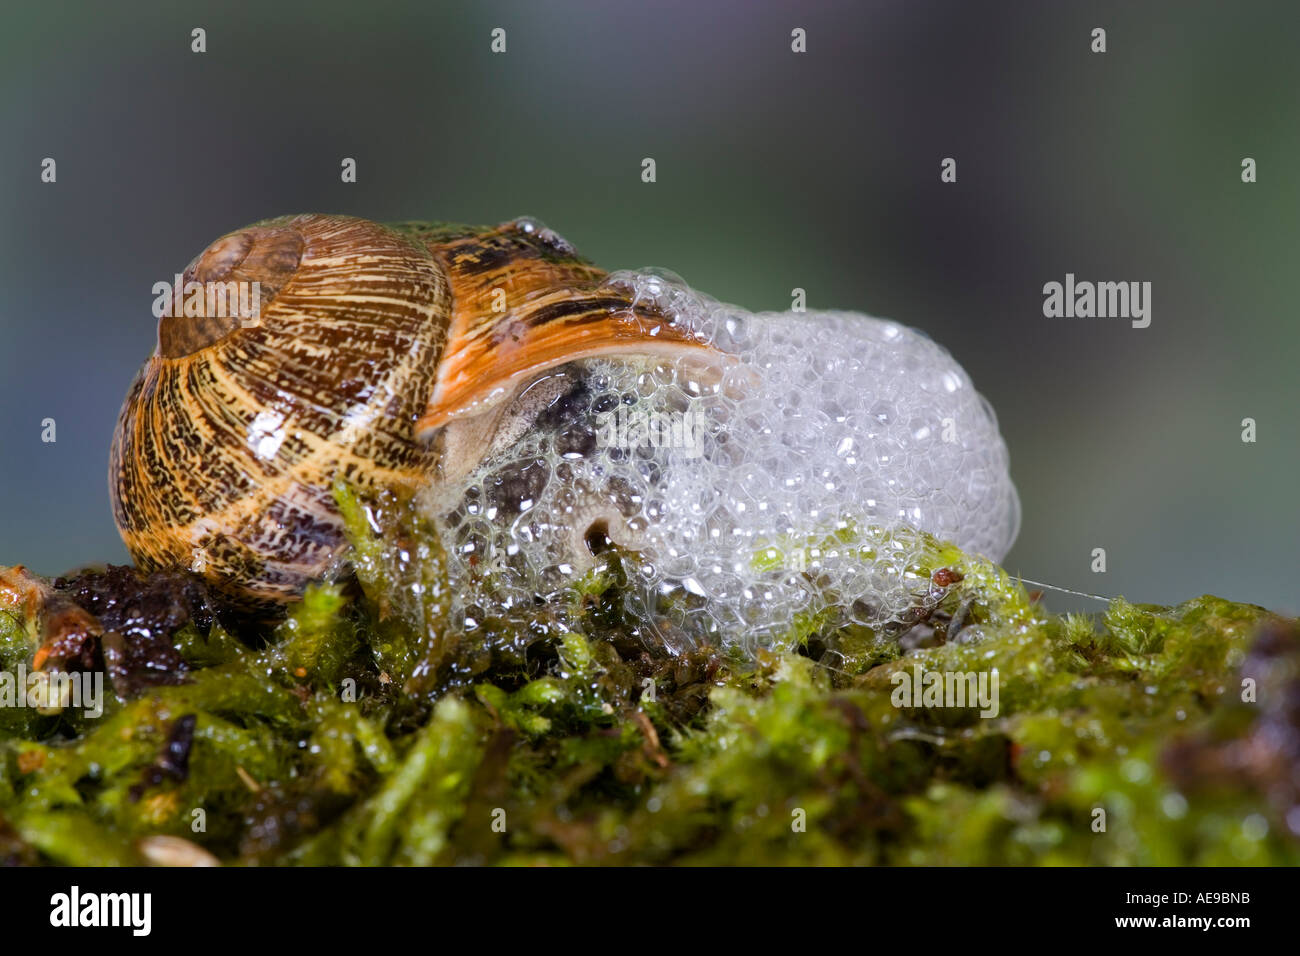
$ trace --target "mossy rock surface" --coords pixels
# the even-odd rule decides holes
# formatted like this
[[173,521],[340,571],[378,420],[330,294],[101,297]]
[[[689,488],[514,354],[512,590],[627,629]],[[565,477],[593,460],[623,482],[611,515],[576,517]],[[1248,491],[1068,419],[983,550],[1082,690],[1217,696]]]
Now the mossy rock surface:
[[[1099,616],[1052,616],[999,569],[934,542],[924,574],[936,584],[908,633],[825,632],[816,620],[791,621],[790,648],[744,656],[703,647],[673,656],[657,649],[617,608],[622,556],[611,552],[575,598],[578,628],[550,628],[494,646],[435,632],[431,640],[393,611],[380,550],[356,539],[359,586],[318,584],[286,620],[273,625],[232,621],[183,575],[152,579],[121,568],[57,583],[57,589],[120,629],[102,717],[0,707],[0,861],[28,864],[136,864],[160,859],[149,838],[172,835],[228,864],[1296,864],[1300,855],[1300,627],[1266,610],[1207,596],[1166,608],[1116,601]],[[997,674],[997,713],[981,715],[981,705],[930,707],[921,693],[927,674]],[[18,604],[0,610],[0,664],[7,673],[32,665],[40,623]],[[81,667],[104,668],[104,648],[90,641],[80,652]]]

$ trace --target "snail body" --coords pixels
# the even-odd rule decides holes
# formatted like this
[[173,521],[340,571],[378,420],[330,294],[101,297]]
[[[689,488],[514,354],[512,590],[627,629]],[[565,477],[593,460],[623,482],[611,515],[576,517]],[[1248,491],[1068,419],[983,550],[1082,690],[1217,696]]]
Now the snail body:
[[362,489],[420,485],[469,470],[500,435],[520,430],[505,418],[533,415],[537,409],[513,399],[555,367],[580,358],[626,354],[693,355],[711,362],[715,349],[625,293],[601,285],[605,273],[579,257],[564,240],[527,219],[485,228],[406,223],[387,226],[351,217],[303,215],[263,221],[216,240],[185,269],[184,284],[258,283],[260,304],[257,315],[165,315],[159,322],[157,347],[129,389],[114,432],[109,475],[115,520],[132,558],[144,569],[191,568],[237,605],[265,609],[291,600],[329,568],[346,544],[331,489],[337,479]]

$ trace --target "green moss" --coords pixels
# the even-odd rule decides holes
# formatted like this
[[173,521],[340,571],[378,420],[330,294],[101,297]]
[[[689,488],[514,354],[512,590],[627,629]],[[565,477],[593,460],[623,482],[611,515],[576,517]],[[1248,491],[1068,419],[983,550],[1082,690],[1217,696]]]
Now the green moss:
[[[336,494],[355,543],[360,601],[334,583],[314,586],[284,622],[248,632],[186,626],[174,638],[189,667],[185,682],[110,701],[102,718],[0,710],[0,823],[5,858],[83,865],[139,863],[138,839],[157,832],[184,836],[231,863],[362,864],[538,863],[813,864],[1300,864],[1300,842],[1285,826],[1300,796],[1286,787],[1299,730],[1283,703],[1300,683],[1300,628],[1259,608],[1205,596],[1168,609],[1116,600],[1102,616],[1050,615],[999,568],[923,537],[865,544],[844,533],[815,544],[874,553],[891,546],[918,556],[908,571],[926,594],[915,621],[923,642],[809,615],[790,622],[787,649],[744,657],[705,648],[675,657],[640,639],[618,600],[630,555],[610,551],[574,592],[565,627],[470,639],[445,632],[448,591],[436,554],[419,572],[397,564],[380,540],[395,502],[364,503],[341,487]],[[997,711],[898,700],[897,688],[927,675],[997,673]],[[0,612],[0,658],[8,669],[31,659],[33,625],[10,609]],[[160,772],[164,754],[190,718],[194,724],[184,773]],[[755,557],[781,567],[791,543],[777,541]],[[1258,681],[1258,695],[1242,694],[1246,679]]]

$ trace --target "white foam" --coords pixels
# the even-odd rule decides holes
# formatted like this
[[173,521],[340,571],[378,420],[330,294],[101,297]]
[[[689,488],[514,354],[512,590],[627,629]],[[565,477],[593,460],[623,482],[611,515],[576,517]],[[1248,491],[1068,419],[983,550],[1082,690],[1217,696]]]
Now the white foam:
[[[451,488],[430,490],[423,503],[442,528],[460,620],[483,617],[485,606],[523,617],[564,605],[567,590],[593,563],[583,535],[594,522],[605,521],[611,539],[640,553],[628,609],[659,628],[672,647],[707,640],[750,650],[779,642],[802,611],[874,627],[904,620],[916,587],[903,572],[913,556],[881,530],[912,526],[998,561],[1006,554],[1018,530],[1019,506],[994,413],[950,354],[923,334],[896,323],[847,312],[753,313],[703,297],[666,273],[650,270],[612,274],[608,280],[739,359],[719,380],[689,365],[586,360],[561,371],[577,390],[547,386],[554,399],[537,424]],[[857,552],[823,553],[815,544],[842,530],[876,536],[876,556],[865,562]]]

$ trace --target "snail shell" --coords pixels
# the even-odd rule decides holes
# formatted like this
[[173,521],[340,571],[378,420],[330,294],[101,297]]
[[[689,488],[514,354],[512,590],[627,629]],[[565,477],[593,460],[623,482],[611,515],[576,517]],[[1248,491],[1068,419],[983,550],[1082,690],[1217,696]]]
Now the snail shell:
[[303,215],[263,221],[218,239],[187,267],[183,284],[258,283],[259,314],[168,315],[159,320],[157,348],[132,383],[119,417],[111,450],[110,487],[116,523],[132,558],[145,569],[191,568],[239,605],[260,610],[295,598],[309,581],[322,575],[346,545],[331,489],[337,478],[363,489],[419,484],[462,473],[478,462],[497,436],[519,430],[502,416],[527,414],[509,401],[558,364],[601,354],[717,355],[710,347],[620,292],[600,285],[605,273],[583,260],[558,236],[525,219],[490,228],[375,223],[341,216]]

